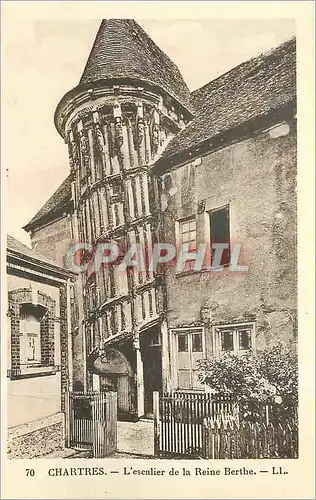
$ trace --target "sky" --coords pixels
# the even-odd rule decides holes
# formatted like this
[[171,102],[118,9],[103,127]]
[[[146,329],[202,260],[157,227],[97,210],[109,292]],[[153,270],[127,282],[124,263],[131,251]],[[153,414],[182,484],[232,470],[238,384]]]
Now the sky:
[[[29,236],[22,228],[46,202],[68,174],[68,155],[66,146],[54,127],[53,118],[55,109],[61,97],[79,82],[101,20],[58,20],[28,19],[20,20],[8,19],[6,23],[2,49],[3,97],[4,102],[2,147],[3,151],[2,165],[6,172],[5,182],[6,192],[5,219],[7,232],[26,244],[30,243]],[[136,20],[160,47],[177,64],[191,91],[196,89],[248,59],[277,46],[295,34],[294,22],[289,19],[245,20],[153,20]]]

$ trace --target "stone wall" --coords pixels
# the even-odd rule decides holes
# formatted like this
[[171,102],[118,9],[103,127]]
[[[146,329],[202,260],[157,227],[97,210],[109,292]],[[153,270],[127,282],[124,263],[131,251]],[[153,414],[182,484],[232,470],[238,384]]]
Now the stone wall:
[[60,266],[65,267],[65,257],[71,243],[71,229],[70,222],[67,216],[63,217],[63,218],[53,221],[45,226],[32,230],[31,239],[32,248],[38,253]]
[[[202,308],[208,310],[211,324],[250,320],[254,320],[256,325],[257,344],[259,348],[279,340],[284,342],[296,341],[296,285],[296,132],[294,124],[283,124],[273,130],[260,133],[251,138],[222,149],[176,169],[163,176],[161,202],[166,243],[175,243],[175,226],[177,221],[196,214],[197,232],[197,244],[207,242],[208,211],[230,204],[230,234],[231,244],[238,243],[242,244],[242,263],[249,266],[248,272],[240,273],[219,272],[210,274],[200,273],[178,274],[173,266],[166,268],[166,283],[168,306],[167,318],[169,327],[186,326],[201,323]],[[211,353],[210,328],[206,340]]]
[[64,446],[64,437],[63,422],[61,414],[57,414],[57,415],[26,425],[13,428],[8,430],[7,457],[10,459],[26,459],[42,457],[54,451],[61,450]]
[[[36,228],[31,235],[32,248],[37,252],[61,266],[65,267],[65,257],[71,245],[74,241],[71,237],[71,225],[69,220],[66,216],[62,219],[54,220],[45,226]],[[76,317],[72,324],[73,354],[73,381],[80,390],[84,388],[85,372],[83,331],[81,326],[81,322],[83,317],[82,302],[82,292],[80,278],[79,276],[74,285],[75,293],[75,300],[79,309],[79,317]],[[65,330],[67,327],[67,322],[64,316],[61,322],[62,328],[62,335],[66,338]],[[63,297],[63,303],[62,308],[66,312],[66,297],[65,292],[61,292],[61,297]],[[61,350],[63,357],[69,348],[65,344],[65,349]],[[62,382],[63,389],[65,389],[66,384]]]

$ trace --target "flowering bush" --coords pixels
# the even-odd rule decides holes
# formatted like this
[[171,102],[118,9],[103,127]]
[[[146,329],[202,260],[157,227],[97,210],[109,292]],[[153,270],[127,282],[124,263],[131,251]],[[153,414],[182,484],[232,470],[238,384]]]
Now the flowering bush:
[[256,354],[250,351],[239,355],[228,352],[223,354],[220,358],[207,359],[199,361],[199,380],[209,386],[213,391],[223,394],[232,394],[239,407],[241,416],[246,419],[256,420],[262,418],[263,408],[270,404],[270,420],[284,420],[295,417],[298,400],[298,367],[297,358],[294,352],[278,344]]

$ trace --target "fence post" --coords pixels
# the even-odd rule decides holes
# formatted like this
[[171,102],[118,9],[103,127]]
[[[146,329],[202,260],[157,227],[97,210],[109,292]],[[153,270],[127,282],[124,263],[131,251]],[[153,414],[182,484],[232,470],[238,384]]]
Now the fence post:
[[112,418],[112,424],[111,426],[113,434],[113,447],[112,451],[115,452],[117,449],[117,392],[113,392],[112,395],[112,408],[111,412]]
[[70,406],[70,394],[68,390],[65,393],[65,446],[66,448],[70,448],[70,416],[71,418],[70,411],[71,411]]
[[210,438],[209,427],[209,423],[207,419],[207,417],[205,417],[204,419],[203,417],[202,428],[202,440],[203,454],[204,454],[203,458],[205,459],[209,459],[209,444]]
[[92,422],[92,443],[93,457],[96,458],[104,458],[99,456],[99,447],[100,435],[99,430],[98,409],[98,402],[100,402],[96,400],[96,396],[94,395],[90,403],[91,404]]
[[265,422],[267,427],[269,424],[269,407],[267,403],[265,406]]
[[153,402],[154,424],[154,455],[157,456],[159,455],[160,447],[160,427],[159,406],[159,392],[155,391],[153,393]]

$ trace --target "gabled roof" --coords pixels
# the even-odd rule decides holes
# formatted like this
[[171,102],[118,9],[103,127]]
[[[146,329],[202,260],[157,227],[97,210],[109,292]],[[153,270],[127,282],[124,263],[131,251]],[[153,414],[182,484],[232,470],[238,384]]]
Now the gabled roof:
[[71,179],[70,174],[62,183],[48,200],[38,212],[34,216],[23,228],[27,231],[29,231],[38,226],[53,219],[55,215],[56,217],[65,208],[65,212],[71,201],[72,194],[71,189]]
[[195,117],[185,128],[172,139],[157,164],[169,162],[172,158],[175,162],[177,157],[203,143],[258,117],[267,115],[273,111],[283,107],[294,101],[296,97],[296,46],[295,37],[276,48],[268,52],[241,64],[202,87],[191,93],[191,104]]
[[160,49],[135,20],[131,19],[104,19],[102,21],[79,84],[93,83],[101,80],[117,78],[138,79],[154,84],[164,89],[188,108],[190,99],[190,92],[178,68],[164,52]]
[[12,236],[7,234],[7,257],[14,257],[18,259],[25,260],[38,266],[43,267],[47,270],[51,270],[63,275],[66,277],[73,276],[73,273],[66,269],[57,265],[57,264],[38,253]]

